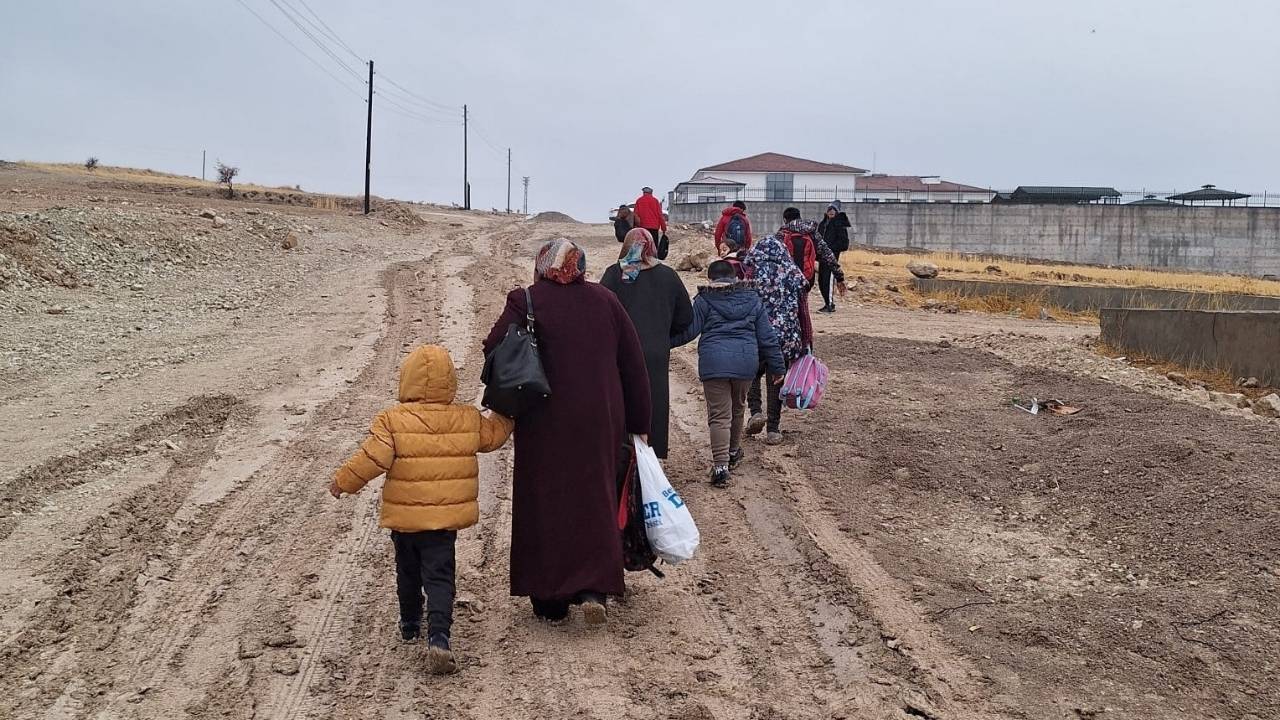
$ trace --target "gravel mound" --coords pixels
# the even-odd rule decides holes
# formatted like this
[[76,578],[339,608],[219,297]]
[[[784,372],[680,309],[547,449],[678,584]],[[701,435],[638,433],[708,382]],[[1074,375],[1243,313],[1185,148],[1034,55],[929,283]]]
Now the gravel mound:
[[566,214],[554,211],[545,211],[532,216],[528,220],[529,222],[542,223],[568,223],[579,224],[579,221]]

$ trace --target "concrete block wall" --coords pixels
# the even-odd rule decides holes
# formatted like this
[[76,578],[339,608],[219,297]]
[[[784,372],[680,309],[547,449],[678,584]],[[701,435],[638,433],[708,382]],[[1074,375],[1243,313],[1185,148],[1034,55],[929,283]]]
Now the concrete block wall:
[[1100,311],[1101,340],[1114,348],[1191,367],[1226,370],[1238,377],[1256,377],[1265,385],[1280,385],[1280,312],[1222,312],[1186,310],[1112,309]]
[[[855,242],[876,247],[997,255],[1094,265],[1112,265],[1280,276],[1280,208],[1200,207],[1154,207],[1111,205],[1020,205],[920,203],[844,203],[844,208],[855,225]],[[775,229],[781,222],[781,213],[787,206],[798,206],[806,218],[819,219],[828,203],[750,202],[747,207],[755,232]],[[674,205],[671,212],[673,222],[717,221],[723,204]]]

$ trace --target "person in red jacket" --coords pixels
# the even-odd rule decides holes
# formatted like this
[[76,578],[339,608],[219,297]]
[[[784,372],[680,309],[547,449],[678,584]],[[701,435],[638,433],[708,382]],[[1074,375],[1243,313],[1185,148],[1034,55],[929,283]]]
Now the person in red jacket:
[[636,200],[634,210],[635,226],[647,230],[653,238],[655,246],[659,244],[661,237],[666,232],[667,227],[660,201],[653,194],[653,189],[647,186],[642,189],[642,195]]
[[746,202],[737,199],[730,207],[724,209],[714,232],[714,240],[718,254],[724,256],[727,243],[723,242],[726,231],[732,218],[741,217],[743,237],[740,242],[734,243],[739,246],[734,250],[746,251],[750,250],[752,243],[751,228],[749,219],[746,213]]

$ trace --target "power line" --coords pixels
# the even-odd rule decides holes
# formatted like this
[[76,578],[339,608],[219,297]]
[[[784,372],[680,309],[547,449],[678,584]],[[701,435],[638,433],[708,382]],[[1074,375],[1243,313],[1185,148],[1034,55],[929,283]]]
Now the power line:
[[285,17],[323,52],[327,55],[340,67],[358,80],[362,80],[360,73],[350,66],[341,58],[322,40],[313,33],[293,14],[296,10],[291,11],[286,9],[279,0],[269,0]]
[[310,62],[333,79],[346,90],[363,99],[360,93],[349,86],[343,80],[301,48],[259,14],[242,0],[235,0],[269,29]]
[[[457,112],[457,108],[451,108],[447,110],[440,110],[420,104],[415,104],[412,100],[402,93],[389,90],[384,87],[378,91],[381,94],[392,98],[398,101],[403,105],[408,105],[407,109],[420,114],[426,115],[439,120],[452,120],[456,118]],[[385,81],[385,77],[380,76]]]
[[367,61],[353,50],[307,3],[306,0],[297,0],[319,23],[322,27],[325,34],[337,43],[350,54],[363,63]]
[[476,135],[500,157],[505,157],[506,149],[491,141],[484,132],[483,132],[473,116],[471,122],[475,129]]
[[384,74],[381,74],[383,81],[391,85],[421,104],[436,108],[442,111],[456,112],[457,106],[444,104],[424,97],[410,90]]
[[391,105],[389,111],[402,116],[420,121],[425,123],[439,125],[459,125],[460,123],[455,120],[446,120],[429,117],[418,114],[379,92],[382,101]]

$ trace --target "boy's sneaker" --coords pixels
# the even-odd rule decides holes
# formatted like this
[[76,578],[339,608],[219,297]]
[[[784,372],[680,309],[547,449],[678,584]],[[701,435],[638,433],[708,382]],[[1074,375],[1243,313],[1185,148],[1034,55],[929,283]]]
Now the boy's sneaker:
[[784,440],[782,433],[779,431],[771,431],[767,433],[765,440],[766,445],[774,446],[781,445]]
[[444,633],[434,633],[429,637],[428,662],[430,673],[438,675],[451,674],[457,672],[457,664],[449,643],[449,636]]
[[757,412],[752,414],[749,418],[745,426],[744,431],[747,435],[757,435],[766,427],[766,417],[761,413]]
[[740,448],[731,449],[729,455],[729,469],[732,470],[739,466],[745,457],[744,449]]
[[420,636],[420,628],[419,624],[400,622],[400,630],[402,641],[407,642],[411,642],[418,639]]
[[724,488],[728,486],[730,475],[730,467],[723,465],[719,465],[713,467],[710,473],[710,481],[713,487]]
[[825,313],[835,313],[836,309],[834,304],[827,304],[818,310],[818,312]]

